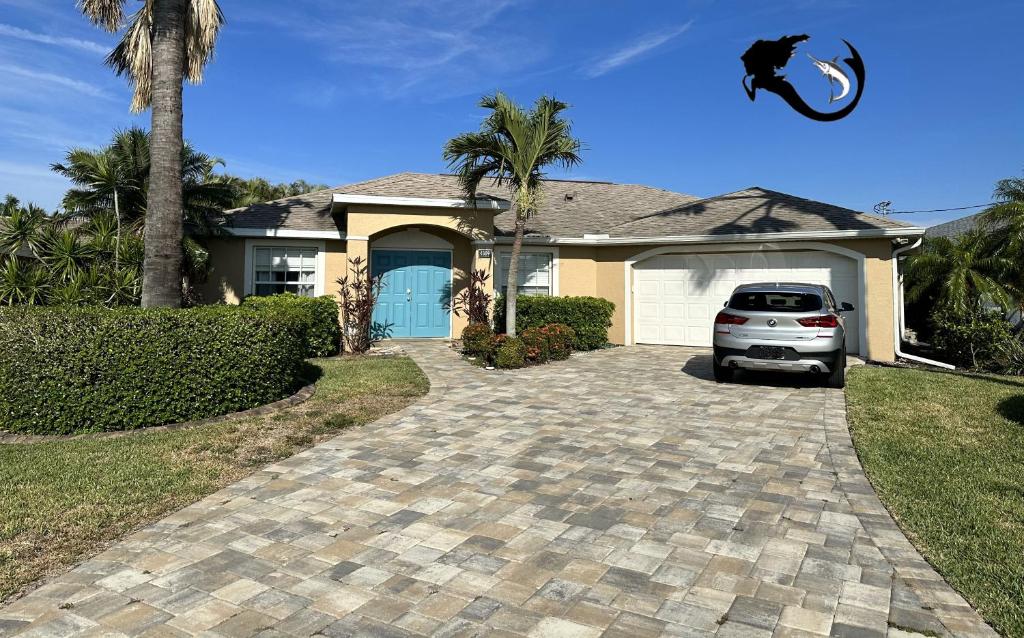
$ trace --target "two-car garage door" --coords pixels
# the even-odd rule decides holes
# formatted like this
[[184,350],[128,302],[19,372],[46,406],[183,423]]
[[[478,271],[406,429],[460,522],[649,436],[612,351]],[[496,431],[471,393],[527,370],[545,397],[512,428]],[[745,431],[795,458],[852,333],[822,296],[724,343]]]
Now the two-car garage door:
[[[728,299],[731,292],[738,284],[761,282],[793,282],[826,284],[832,289],[838,302],[847,301],[859,306],[857,262],[847,257],[822,251],[774,252],[744,252],[709,254],[668,254],[655,256],[634,265],[634,322],[636,343],[699,346],[711,346],[712,320]],[[859,352],[859,307],[856,311],[846,314],[847,349],[851,353]]]

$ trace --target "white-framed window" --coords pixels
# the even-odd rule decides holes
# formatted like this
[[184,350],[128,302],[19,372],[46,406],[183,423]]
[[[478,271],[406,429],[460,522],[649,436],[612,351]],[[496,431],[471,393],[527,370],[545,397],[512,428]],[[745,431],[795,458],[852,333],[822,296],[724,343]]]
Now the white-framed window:
[[[518,293],[522,295],[552,296],[558,294],[556,276],[557,254],[550,250],[539,251],[525,250],[520,253],[517,275]],[[500,251],[497,256],[497,275],[494,288],[504,294],[508,291],[507,280],[509,268],[511,264],[511,253],[507,251]]]
[[253,246],[252,251],[252,294],[259,296],[273,295],[288,292],[302,296],[313,297],[316,293],[318,249],[311,247],[289,246]]

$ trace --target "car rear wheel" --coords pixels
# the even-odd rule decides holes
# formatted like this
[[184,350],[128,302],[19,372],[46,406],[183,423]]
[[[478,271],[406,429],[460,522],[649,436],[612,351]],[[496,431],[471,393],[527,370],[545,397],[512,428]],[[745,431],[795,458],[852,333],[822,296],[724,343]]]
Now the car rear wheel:
[[732,381],[734,374],[734,370],[726,366],[720,365],[717,361],[713,360],[713,368],[714,378],[716,382],[723,383]]
[[844,388],[845,384],[846,354],[845,347],[841,353],[833,370],[828,374],[826,383],[828,387],[833,388],[840,389]]

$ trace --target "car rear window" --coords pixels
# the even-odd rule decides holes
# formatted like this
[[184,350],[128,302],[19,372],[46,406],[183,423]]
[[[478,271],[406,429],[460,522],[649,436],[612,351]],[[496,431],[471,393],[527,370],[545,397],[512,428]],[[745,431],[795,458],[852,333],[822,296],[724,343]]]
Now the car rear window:
[[729,302],[729,307],[737,310],[754,311],[799,312],[810,312],[819,310],[824,306],[819,295],[808,293],[782,292],[744,292],[734,294]]

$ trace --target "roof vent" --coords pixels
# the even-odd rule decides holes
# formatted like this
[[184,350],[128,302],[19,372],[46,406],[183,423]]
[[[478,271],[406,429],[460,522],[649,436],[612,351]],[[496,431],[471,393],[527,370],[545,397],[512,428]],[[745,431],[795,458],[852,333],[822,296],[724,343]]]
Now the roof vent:
[[566,192],[564,195],[564,200],[567,202],[571,202],[575,200],[577,196],[577,192],[576,191],[572,191],[570,192]]

